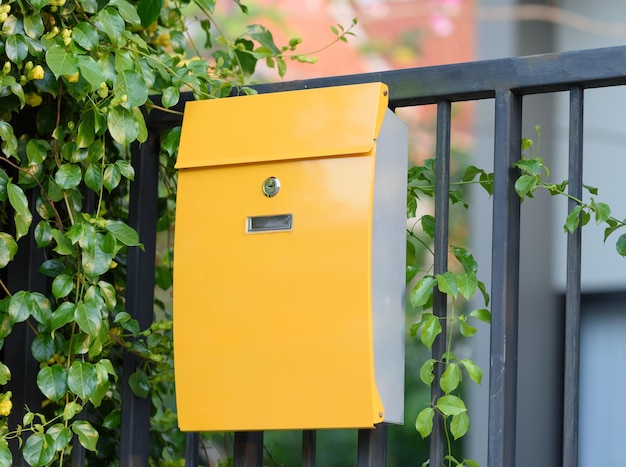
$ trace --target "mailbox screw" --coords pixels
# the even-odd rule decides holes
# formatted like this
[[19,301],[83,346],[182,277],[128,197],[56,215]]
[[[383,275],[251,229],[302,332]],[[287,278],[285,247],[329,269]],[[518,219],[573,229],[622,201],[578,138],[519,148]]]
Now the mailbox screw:
[[379,417],[382,418],[383,418],[384,414],[383,412],[379,412]]
[[388,95],[388,91],[385,90],[383,93],[384,96],[387,96]]

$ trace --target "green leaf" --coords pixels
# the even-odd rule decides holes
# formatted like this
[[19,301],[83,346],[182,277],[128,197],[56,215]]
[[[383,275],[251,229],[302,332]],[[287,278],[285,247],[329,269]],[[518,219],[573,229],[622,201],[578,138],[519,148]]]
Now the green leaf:
[[58,45],[54,45],[49,48],[45,55],[46,63],[57,79],[58,79],[62,76],[73,76],[78,70],[76,58],[67,52],[65,48]]
[[489,324],[491,321],[491,315],[490,311],[484,308],[479,308],[481,309],[476,309],[471,312],[470,312],[469,316],[475,317],[481,321]]
[[6,267],[9,262],[12,261],[18,249],[18,245],[14,238],[10,235],[4,232],[0,232],[0,268]]
[[35,10],[39,10],[45,6],[49,4],[49,0],[28,0],[28,2]]
[[448,394],[459,386],[461,379],[461,373],[459,368],[456,363],[451,363],[447,365],[446,369],[442,375],[439,383],[441,388],[445,394]]
[[51,330],[54,331],[75,320],[74,319],[76,309],[76,304],[69,302],[63,302],[52,315],[50,320]]
[[28,54],[28,43],[24,35],[20,34],[11,34],[6,37],[5,44],[4,52],[9,60],[14,63],[19,64],[27,58]]
[[107,309],[114,310],[117,303],[116,291],[113,285],[105,281],[102,280],[98,282],[98,287],[106,305]]
[[8,156],[16,156],[18,144],[12,127],[9,123],[0,120],[0,137],[3,142],[1,149]]
[[82,411],[82,405],[75,401],[71,401],[64,405],[63,414],[62,413],[63,419],[67,421],[72,419],[74,416]]
[[624,256],[626,256],[626,234],[622,234],[619,238],[616,244],[616,249],[619,255]]
[[70,367],[67,380],[68,388],[81,399],[85,401],[91,397],[95,391],[97,386],[97,374],[93,365],[88,362],[82,362],[75,360]]
[[11,297],[8,308],[8,312],[14,323],[23,322],[30,316],[33,305],[33,302],[31,293],[26,291],[19,291]]
[[252,53],[254,45],[253,42],[239,37],[235,42],[236,47],[233,51],[237,59],[237,62],[240,66],[241,72],[246,76],[250,76],[254,73],[257,61],[257,58]]
[[27,234],[32,220],[32,215],[28,207],[28,201],[21,187],[10,182],[7,183],[7,190],[8,198],[11,205],[15,211],[14,218],[16,230],[15,238],[18,240],[22,237]]
[[49,224],[44,221],[40,221],[35,228],[34,234],[37,246],[41,248],[47,247],[50,243],[52,239],[52,230]]
[[432,433],[433,423],[433,418],[435,413],[433,408],[429,407],[422,409],[416,419],[415,425],[416,429],[423,438],[427,437]]
[[11,373],[9,368],[4,363],[0,362],[0,385],[4,385],[8,383],[10,381],[11,377]]
[[57,300],[64,297],[68,296],[73,289],[73,280],[71,276],[65,274],[61,274],[54,279],[52,285],[52,292],[54,296]]
[[442,331],[440,320],[435,316],[430,313],[426,320],[425,320],[421,335],[421,340],[424,345],[430,350],[435,339]]
[[578,227],[580,223],[580,218],[582,207],[581,205],[576,205],[568,215],[565,222],[564,227],[565,232],[574,233]]
[[103,186],[110,192],[118,186],[121,181],[121,173],[119,169],[116,165],[113,164],[106,167],[102,178]]
[[469,459],[465,459],[464,461],[464,465],[467,467],[480,467],[479,463],[473,460]]
[[61,423],[56,423],[49,428],[46,432],[46,434],[50,435],[54,441],[54,447],[55,451],[60,451],[68,447],[70,442],[72,438],[72,434],[69,428],[65,427],[65,425]]
[[458,275],[457,280],[458,289],[465,299],[469,300],[475,293],[478,289],[478,282],[474,273],[463,273]]
[[93,191],[97,193],[102,189],[103,185],[103,179],[102,174],[101,167],[97,166],[94,164],[89,164],[85,171],[84,177],[85,185]]
[[413,307],[423,306],[428,300],[432,293],[433,288],[438,281],[434,277],[430,275],[426,275],[419,280],[413,288],[410,294],[410,300]]
[[120,106],[121,107],[115,107],[108,112],[107,117],[107,126],[110,133],[114,140],[125,147],[137,139],[139,132],[139,127],[134,117],[133,111]]
[[0,438],[0,467],[11,467],[13,464],[13,460],[11,450],[9,449],[7,441],[4,438]]
[[450,271],[446,271],[445,273],[436,275],[437,283],[438,287],[441,292],[446,294],[452,297],[456,297],[458,293],[458,283],[456,274]]
[[80,443],[85,449],[96,452],[96,448],[99,436],[98,432],[93,427],[89,422],[82,420],[77,420],[73,422],[71,427],[73,432],[77,435]]
[[55,174],[55,181],[61,189],[68,190],[77,187],[80,183],[82,179],[82,172],[80,166],[76,164],[62,164]]
[[39,370],[37,377],[37,385],[41,392],[49,399],[53,401],[57,401],[65,396],[68,388],[67,379],[68,381],[68,376],[64,368],[57,364],[49,366],[45,366]]
[[525,174],[519,177],[515,183],[515,190],[519,197],[523,200],[527,196],[532,198],[532,193],[536,190],[539,181],[537,176],[534,176]]
[[139,397],[145,398],[148,396],[150,389],[150,384],[147,377],[145,371],[141,369],[137,369],[135,372],[130,375],[128,383],[130,386],[134,394]]
[[50,334],[39,333],[33,340],[31,347],[32,354],[35,359],[36,360],[41,363],[46,362],[54,356],[55,352],[55,344],[53,339]]
[[25,16],[23,17],[24,33],[32,39],[38,40],[45,31],[45,29],[41,15],[36,13]]
[[472,181],[478,176],[484,173],[485,173],[485,171],[472,165],[471,165],[466,168],[464,173],[462,177],[462,181],[464,182],[468,182]]
[[88,51],[92,51],[97,49],[99,42],[98,32],[96,28],[91,24],[83,21],[74,26],[72,30],[72,39],[80,46],[84,49]]
[[137,141],[140,143],[144,143],[148,138],[148,132],[145,120],[144,114],[139,107],[133,107],[132,110],[135,121],[137,123],[138,129]]
[[473,361],[468,359],[463,359],[459,362],[465,369],[468,373],[469,377],[478,384],[481,384],[483,374],[480,366]]
[[119,170],[121,175],[125,178],[129,180],[134,180],[135,172],[130,162],[122,160],[117,160],[114,164]]
[[139,236],[135,230],[126,224],[120,221],[108,220],[105,227],[108,232],[109,232],[114,236],[116,240],[123,244],[127,246],[142,246],[139,240]]
[[[104,81],[103,76],[103,71],[99,63],[90,56],[88,55],[79,55],[77,58],[77,62],[81,75],[91,86],[91,91],[97,90]],[[91,120],[93,123],[93,114]]]
[[82,331],[92,337],[96,337],[98,334],[102,325],[102,315],[100,310],[85,305],[84,301],[79,301],[75,309],[74,319]]
[[111,0],[108,4],[116,7],[119,13],[126,22],[132,25],[136,26],[141,24],[141,20],[139,15],[134,6],[125,0]]
[[98,28],[106,34],[113,45],[117,45],[121,43],[123,33],[125,29],[125,22],[118,12],[113,7],[106,7],[97,14],[96,19],[96,24]]
[[270,50],[272,54],[276,55],[280,54],[280,50],[278,48],[275,43],[271,32],[265,27],[258,24],[248,25],[246,29],[246,34],[251,38],[256,41],[262,46]]
[[591,206],[595,214],[595,219],[597,224],[607,221],[610,217],[611,213],[611,209],[606,203],[600,202],[596,203],[592,198],[591,202]]
[[455,440],[460,438],[464,436],[469,430],[470,425],[469,421],[469,417],[466,411],[452,416],[450,424],[450,431],[453,436]]
[[476,273],[478,269],[478,265],[472,254],[468,252],[465,248],[454,246],[452,249],[454,255],[457,260],[463,267],[466,273]]
[[477,330],[477,328],[470,325],[463,319],[461,320],[460,321],[459,330],[462,336],[466,337],[470,337],[476,334]]
[[158,18],[163,4],[163,0],[140,0],[137,4],[137,13],[141,20],[141,25],[146,28],[156,21]]
[[26,145],[26,154],[28,158],[29,164],[41,164],[45,159],[50,148],[50,144],[45,140],[35,139],[30,139]]
[[114,83],[114,92],[117,97],[126,96],[126,100],[122,102],[122,106],[127,109],[144,105],[146,103],[148,96],[148,88],[142,74],[139,73],[133,70],[125,70],[116,75]]
[[27,438],[24,444],[22,452],[25,461],[32,467],[40,467],[48,464],[53,460],[55,452],[54,447],[54,441],[50,435],[37,432],[35,432]]
[[452,395],[445,395],[437,400],[436,407],[444,416],[453,416],[467,411],[466,407],[464,403],[458,396]]
[[102,424],[103,428],[112,429],[119,427],[121,422],[121,409],[115,409],[108,413],[104,418]]
[[170,86],[165,89],[162,95],[161,100],[162,104],[165,108],[169,108],[177,104],[179,100],[180,96],[180,92],[178,88],[174,86]]
[[589,185],[583,184],[583,188],[584,188],[592,195],[596,195],[597,197],[598,192],[598,188]]
[[429,215],[424,215],[421,219],[421,223],[422,229],[426,235],[427,235],[432,239],[434,239],[435,233],[435,220],[433,216]]
[[421,367],[420,372],[420,378],[427,386],[431,385],[434,378],[434,366],[437,361],[431,358],[425,361]]
[[485,306],[489,305],[490,298],[485,285],[482,281],[478,281],[478,286],[481,293],[482,294]]

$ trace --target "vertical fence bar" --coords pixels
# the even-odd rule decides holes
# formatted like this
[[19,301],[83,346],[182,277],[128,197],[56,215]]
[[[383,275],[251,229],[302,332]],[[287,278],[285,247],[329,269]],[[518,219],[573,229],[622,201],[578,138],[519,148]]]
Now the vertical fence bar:
[[[439,101],[437,108],[436,166],[435,201],[435,228],[434,251],[434,274],[446,273],[448,267],[449,184],[451,120],[451,103],[447,101]],[[435,340],[432,347],[432,358],[439,361],[446,350],[446,343],[447,327],[445,321],[447,314],[447,296],[435,287],[433,301],[433,314],[442,319],[442,332]],[[430,442],[430,465],[437,466],[443,465],[443,460],[446,443],[444,422],[441,414],[435,413],[433,427]],[[434,368],[434,378],[431,389],[431,400],[435,401],[443,395],[439,382],[445,368],[443,364],[436,364]]]
[[[129,225],[137,231],[145,249],[129,248],[127,258],[127,281],[126,306],[128,311],[139,323],[141,330],[149,327],[153,319],[157,209],[157,199],[159,156],[159,131],[151,130],[148,139],[140,148],[133,147],[132,162],[135,172],[135,180],[131,183],[130,198]],[[141,363],[140,358],[130,353],[126,353],[124,362],[122,378],[122,401],[120,455],[120,467],[136,467],[147,466],[149,452],[150,398],[141,398],[134,395],[129,385],[129,377]]]
[[302,434],[302,467],[315,467],[316,459],[316,430],[304,430]]
[[[581,288],[581,227],[573,233],[568,234],[567,239],[566,307],[565,318],[564,381],[563,448],[563,467],[576,467],[578,463],[578,434],[580,326]],[[570,90],[569,152],[569,178],[568,191],[570,195],[578,199],[582,199],[583,147],[583,122],[584,92],[582,88],[576,87]],[[577,206],[576,201],[568,199],[568,213]]]
[[234,449],[234,467],[263,467],[263,431],[254,431],[252,432],[235,432]]
[[[35,334],[25,322],[15,324],[11,333],[5,339],[3,347],[3,361],[11,370],[11,378],[5,389],[12,391],[12,397],[13,409],[7,418],[11,430],[22,423],[25,405],[31,410],[37,412],[41,410],[41,395],[36,382],[40,364],[33,358],[31,347]],[[38,271],[45,258],[42,249],[37,248],[31,226],[31,232],[20,239],[18,243],[19,247],[14,259],[7,267],[7,288],[13,293],[23,289],[34,292],[46,292],[46,277]],[[39,192],[38,187],[26,192],[28,197],[29,209],[33,214],[33,225],[37,224],[39,217],[35,208]],[[10,444],[13,454],[13,466],[27,466],[17,442],[13,440]]]
[[185,461],[185,467],[198,467],[199,463],[199,439],[200,437],[198,432],[191,432],[186,434]]
[[514,187],[518,171],[512,166],[521,156],[522,97],[506,89],[497,91],[495,105],[494,179],[492,251],[492,277],[491,300],[492,306],[489,403],[488,467],[515,467],[516,416],[517,394],[517,336],[519,281],[520,212],[520,201]]
[[382,467],[386,466],[387,443],[387,424],[381,422],[373,429],[360,429],[358,433],[358,444],[357,467]]

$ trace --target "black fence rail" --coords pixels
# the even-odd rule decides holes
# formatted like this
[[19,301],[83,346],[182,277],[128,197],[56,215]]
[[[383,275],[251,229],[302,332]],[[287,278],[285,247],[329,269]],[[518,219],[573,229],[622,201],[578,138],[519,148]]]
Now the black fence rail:
[[[601,49],[432,67],[261,85],[255,88],[262,93],[380,81],[390,86],[390,108],[437,104],[436,164],[437,168],[435,274],[447,269],[448,241],[448,198],[451,128],[451,106],[453,102],[495,99],[493,216],[491,282],[491,312],[488,459],[489,467],[514,466],[516,441],[517,337],[520,249],[520,201],[514,189],[517,172],[512,166],[521,156],[522,102],[525,95],[566,91],[570,93],[569,150],[569,191],[574,196],[580,198],[582,187],[583,100],[586,89],[626,85],[626,46]],[[151,322],[154,287],[154,271],[159,142],[160,130],[180,125],[182,119],[172,114],[152,112],[148,122],[150,136],[147,142],[134,150],[132,161],[136,175],[131,194],[130,224],[138,231],[146,250],[134,249],[128,259],[127,308],[144,328]],[[564,416],[562,440],[563,466],[577,466],[579,322],[581,293],[581,237],[578,231],[568,236],[563,407]],[[124,467],[148,465],[149,400],[136,397],[126,388],[123,394],[120,465]],[[21,372],[13,375],[14,392],[14,406],[38,407],[38,395],[27,392],[35,386],[37,366],[29,356],[32,337],[24,327],[24,334],[14,332],[7,357],[9,366]],[[19,258],[9,266],[9,288],[38,290],[36,269],[41,262],[36,249],[20,247]],[[386,428],[383,424],[374,430],[359,430],[358,466],[383,466],[386,462]],[[263,466],[263,432],[243,432],[235,434],[235,466]],[[431,440],[430,466],[443,466],[445,438],[440,422],[435,424]],[[302,447],[302,466],[315,466],[315,431],[304,431]],[[187,467],[198,465],[198,434],[187,434]],[[446,297],[435,298],[434,314],[446,316]],[[138,362],[127,358],[124,374],[129,375]],[[440,335],[432,351],[440,354],[445,337]],[[84,460],[75,455],[74,466],[84,465]],[[178,108],[183,111],[184,98]]]

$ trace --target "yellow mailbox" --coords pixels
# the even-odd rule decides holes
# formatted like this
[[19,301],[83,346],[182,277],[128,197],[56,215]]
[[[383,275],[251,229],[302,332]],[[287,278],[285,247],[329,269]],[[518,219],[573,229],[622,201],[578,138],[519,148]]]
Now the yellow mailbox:
[[177,401],[180,429],[187,431],[212,431],[368,427],[381,422],[402,423],[404,384],[404,292],[407,129],[388,108],[387,87],[380,83],[356,85],[190,102],[186,104],[177,166],[179,172],[175,242],[174,290],[174,346]]

